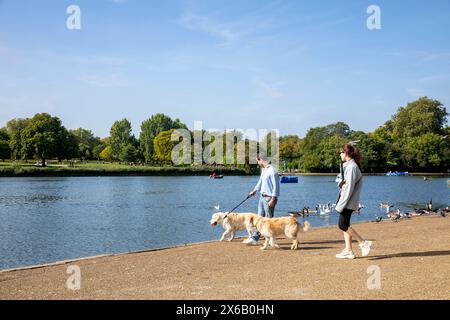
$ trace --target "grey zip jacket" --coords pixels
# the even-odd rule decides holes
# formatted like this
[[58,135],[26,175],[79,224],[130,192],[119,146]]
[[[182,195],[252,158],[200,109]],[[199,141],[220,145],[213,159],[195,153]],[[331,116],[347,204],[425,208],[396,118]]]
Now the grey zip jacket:
[[[343,186],[340,192],[341,192],[339,200],[335,208],[340,213],[345,209],[356,210],[359,208],[361,189],[362,191],[362,174],[359,168],[354,159],[350,159],[343,164],[345,184]],[[343,180],[340,173],[335,180],[338,184]]]

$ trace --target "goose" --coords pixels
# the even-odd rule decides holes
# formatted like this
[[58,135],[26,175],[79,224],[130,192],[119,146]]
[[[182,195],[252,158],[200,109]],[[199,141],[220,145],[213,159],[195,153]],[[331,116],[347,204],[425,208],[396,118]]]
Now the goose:
[[432,211],[433,206],[432,201],[432,199],[430,199],[430,200],[426,205],[426,209],[430,211]]
[[289,211],[289,215],[296,217],[300,216],[302,217],[309,216],[309,207],[305,207],[301,210],[303,211]]
[[400,217],[400,209],[399,209],[396,211],[389,211],[389,208],[386,208],[386,213],[387,217],[391,219],[391,220],[396,219],[397,221]]
[[359,204],[358,209],[354,211],[356,212],[354,213],[358,213],[359,214],[361,210],[362,209],[366,207],[360,203]]
[[407,213],[400,213],[400,217],[403,218],[407,218],[407,219],[411,218],[411,216],[409,212],[405,212]]

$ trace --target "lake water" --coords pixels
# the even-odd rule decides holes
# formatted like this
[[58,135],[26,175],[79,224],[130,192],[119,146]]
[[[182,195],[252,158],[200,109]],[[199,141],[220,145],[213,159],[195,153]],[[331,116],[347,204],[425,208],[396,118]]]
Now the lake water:
[[[242,200],[257,182],[258,176],[230,177],[215,181],[206,177],[80,177],[58,178],[0,178],[0,269],[37,264],[72,258],[102,254],[126,252],[218,239],[223,231],[221,227],[211,227],[208,222],[218,203],[223,211],[229,210]],[[402,209],[409,207],[423,207],[432,197],[434,206],[450,205],[450,189],[447,185],[447,178],[435,178],[425,181],[419,177],[371,177],[365,177],[361,202],[365,207],[359,215],[354,215],[353,221],[372,220],[386,211],[378,207],[380,202],[388,201]],[[337,188],[333,177],[311,176],[299,178],[299,184],[282,184],[280,201],[277,206],[276,215],[287,215],[289,210],[300,210],[305,206],[315,207],[317,203],[327,203],[336,201]],[[337,215],[308,217],[313,226],[336,225]],[[250,199],[241,206],[238,211],[256,211],[257,201],[256,197]]]

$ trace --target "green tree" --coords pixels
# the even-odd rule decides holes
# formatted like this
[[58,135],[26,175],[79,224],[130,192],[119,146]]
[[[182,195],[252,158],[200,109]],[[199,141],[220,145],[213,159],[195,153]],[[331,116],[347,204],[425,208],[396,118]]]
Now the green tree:
[[392,132],[395,139],[400,140],[407,138],[411,138],[419,136],[423,134],[430,133],[442,134],[448,113],[442,103],[436,100],[430,99],[426,97],[423,97],[415,101],[408,103],[406,107],[400,107],[397,112],[392,118]]
[[350,141],[353,132],[348,125],[342,122],[338,122],[322,127],[317,127],[309,129],[303,140],[303,143],[300,152],[302,156],[300,160],[301,169],[308,172],[336,171],[339,167],[339,161],[340,161],[338,153],[339,149],[342,144]]
[[404,152],[405,164],[407,168],[420,169],[424,169],[434,171],[441,169],[448,169],[448,165],[450,162],[450,139],[434,133],[427,133],[416,137],[411,138],[404,148]]
[[7,122],[6,126],[6,130],[9,136],[13,136],[16,133],[21,131],[27,127],[30,121],[30,119],[26,118],[27,119],[15,118],[17,119],[13,119]]
[[137,148],[134,145],[130,144],[126,144],[121,150],[119,155],[119,159],[120,161],[129,162],[133,162],[137,160],[138,156],[138,152]]
[[171,140],[171,135],[175,129],[170,129],[172,130],[162,131],[156,136],[154,140],[154,154],[153,156],[154,160],[163,163],[171,163],[172,159],[171,157],[173,149],[178,142]]
[[70,131],[76,138],[78,146],[78,153],[79,157],[90,160],[91,159],[98,158],[99,153],[104,149],[100,138],[95,136],[92,131],[80,128]]
[[107,146],[100,152],[99,156],[101,160],[108,161],[113,161],[113,158],[111,146]]
[[126,149],[130,149],[129,146],[137,147],[137,141],[132,132],[131,123],[127,119],[123,119],[115,122],[112,127],[110,131],[110,142],[112,154],[113,158],[123,161],[125,152],[123,151]]
[[139,139],[140,147],[144,157],[146,161],[150,161],[153,159],[154,145],[154,139],[160,132],[167,131],[171,129],[178,129],[180,128],[187,129],[187,126],[178,119],[173,120],[168,116],[162,113],[157,113],[141,123],[141,131]]
[[11,157],[11,151],[9,143],[10,137],[6,129],[7,128],[3,128],[1,129],[0,130],[0,160],[1,158],[3,162]]
[[63,127],[59,118],[48,115],[50,114],[42,113],[40,114],[36,114],[29,122],[27,126],[23,129],[14,133],[10,145],[14,153],[24,159],[28,159],[33,157],[41,159],[43,167],[45,166],[46,160],[53,157],[58,157],[58,159],[67,158],[71,156],[72,146],[73,140],[66,129]]

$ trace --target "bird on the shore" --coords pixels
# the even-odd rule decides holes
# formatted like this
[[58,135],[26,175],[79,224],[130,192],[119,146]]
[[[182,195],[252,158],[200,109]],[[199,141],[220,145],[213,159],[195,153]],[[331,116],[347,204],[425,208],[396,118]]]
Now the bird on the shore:
[[442,208],[439,212],[442,217],[447,217],[447,216],[450,212],[450,208],[449,206],[445,208]]
[[383,208],[389,208],[394,206],[392,205],[390,205],[389,202],[382,202],[381,204],[380,202],[380,207]]
[[377,223],[381,222],[383,218],[382,217],[378,217],[378,215],[375,220],[376,224]]
[[393,221],[397,222],[400,218],[401,216],[400,209],[399,209],[396,211],[389,211],[389,208],[386,208],[387,214],[386,212],[387,217]]
[[410,219],[411,217],[410,213],[408,212],[404,212],[406,213],[400,213],[400,218],[405,218]]
[[362,211],[360,210],[366,207],[360,203],[359,202],[358,209],[354,211],[356,212],[354,213],[358,213],[358,214]]
[[432,201],[432,199],[430,199],[430,200],[426,205],[426,209],[430,211],[432,211],[433,206]]

